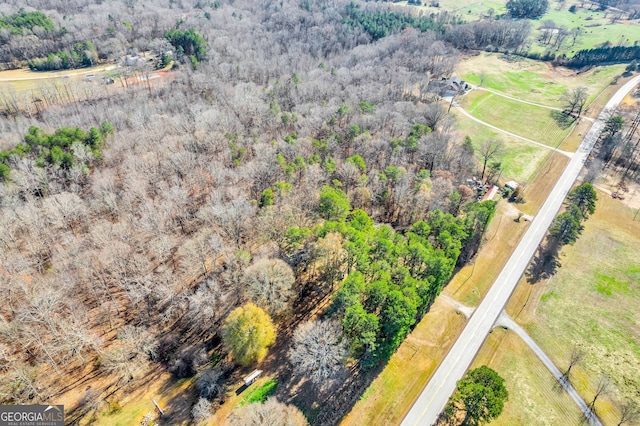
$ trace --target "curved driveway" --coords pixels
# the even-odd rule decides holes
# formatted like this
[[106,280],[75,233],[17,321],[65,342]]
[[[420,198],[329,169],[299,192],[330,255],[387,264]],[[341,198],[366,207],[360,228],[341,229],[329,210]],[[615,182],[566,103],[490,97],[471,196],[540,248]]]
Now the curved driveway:
[[639,75],[627,83],[613,95],[586,135],[545,202],[537,214],[496,280],[469,320],[466,326],[419,396],[402,422],[402,426],[433,425],[456,387],[456,382],[463,377],[516,286],[568,193],[578,176],[587,158],[604,127],[604,123],[622,100],[640,81]]

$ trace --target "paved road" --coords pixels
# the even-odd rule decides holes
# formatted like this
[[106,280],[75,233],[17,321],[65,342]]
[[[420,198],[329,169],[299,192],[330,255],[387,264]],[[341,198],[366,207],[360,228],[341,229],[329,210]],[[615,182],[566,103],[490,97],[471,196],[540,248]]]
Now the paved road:
[[536,355],[548,369],[573,400],[580,409],[585,417],[592,426],[603,426],[601,421],[586,403],[569,381],[564,378],[561,372],[546,354],[535,342],[528,333],[503,311],[495,325],[501,325],[513,331],[533,350]]
[[450,396],[454,392],[457,380],[463,377],[524,272],[549,227],[581,170],[600,133],[604,126],[604,122],[612,113],[625,96],[640,82],[639,75],[624,85],[610,100],[583,140],[577,151],[572,157],[565,170],[489,291],[468,322],[465,328],[429,381],[402,422],[402,426],[425,425],[433,425]]

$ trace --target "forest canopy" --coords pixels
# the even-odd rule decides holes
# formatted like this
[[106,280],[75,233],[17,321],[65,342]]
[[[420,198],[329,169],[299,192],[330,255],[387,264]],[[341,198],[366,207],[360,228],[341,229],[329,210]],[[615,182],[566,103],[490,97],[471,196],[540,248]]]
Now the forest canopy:
[[[9,0],[0,6],[6,17],[28,8],[41,11],[55,25],[53,30],[23,27],[21,35],[0,28],[0,60],[6,68],[32,63],[44,69],[95,64],[87,61],[120,61],[94,78],[45,79],[36,90],[1,92],[0,113],[0,337],[0,398],[3,403],[47,402],[67,391],[96,403],[73,408],[78,418],[107,410],[110,403],[121,402],[155,370],[194,384],[192,418],[203,419],[220,404],[230,383],[242,378],[243,366],[274,365],[275,360],[292,373],[277,377],[279,399],[290,405],[286,389],[314,387],[306,412],[315,406],[317,424],[334,424],[359,395],[365,370],[385,363],[433,302],[456,268],[474,258],[496,204],[478,201],[478,192],[467,181],[481,170],[471,144],[464,141],[433,83],[452,76],[459,57],[457,49],[441,37],[446,16],[422,18],[379,4],[363,2],[258,2],[246,0],[211,2],[108,2]],[[72,380],[81,370],[101,378],[79,387]],[[324,329],[332,338],[310,349],[304,346]],[[319,350],[332,355],[319,364],[314,356]],[[248,317],[256,317],[264,330],[253,330]]]

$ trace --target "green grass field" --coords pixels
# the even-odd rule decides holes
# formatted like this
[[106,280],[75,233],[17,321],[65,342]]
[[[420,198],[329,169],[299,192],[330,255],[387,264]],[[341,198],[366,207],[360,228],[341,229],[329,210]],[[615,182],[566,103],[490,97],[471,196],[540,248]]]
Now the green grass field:
[[488,337],[475,360],[471,368],[475,368],[486,365],[497,371],[500,376],[505,379],[505,385],[509,393],[509,398],[501,415],[489,424],[495,426],[525,425],[529,426],[544,425],[579,425],[582,418],[581,413],[568,394],[558,387],[554,378],[533,352],[515,333],[496,327]]
[[255,386],[251,386],[248,391],[247,390],[242,399],[238,405],[242,406],[253,403],[259,402],[261,403],[266,401],[268,397],[274,394],[277,388],[278,384],[277,380],[274,377],[265,381],[258,382]]
[[[551,49],[554,54],[563,53],[570,57],[580,50],[585,49],[590,49],[607,42],[612,44],[633,45],[634,41],[640,39],[640,26],[623,21],[621,22],[611,23],[612,12],[597,11],[595,6],[589,11],[589,3],[585,3],[585,8],[579,8],[580,2],[566,2],[565,7],[559,11],[554,2],[547,13],[539,19],[532,22],[534,30],[531,39],[533,41],[531,51],[541,53],[550,48],[537,42],[541,33],[539,28],[544,20],[553,20],[556,25],[570,30],[577,27],[582,27],[582,34],[578,36],[574,46],[572,37],[567,37],[558,51]],[[576,5],[577,9],[574,13],[567,11],[571,5]]]
[[469,93],[459,101],[467,111],[475,117],[485,122],[517,135],[525,137],[552,147],[557,146],[570,131],[571,126],[567,124],[559,125],[552,115],[559,113],[553,110],[523,103],[486,91],[477,90]]
[[[603,193],[599,193],[596,214],[586,222],[585,229],[575,245],[564,248],[560,261],[562,265],[556,274],[547,283],[538,283],[534,287],[541,286],[538,297],[531,297],[519,319],[533,337],[561,369],[566,367],[574,344],[583,348],[586,354],[584,361],[575,368],[573,384],[587,402],[593,397],[599,378],[603,374],[611,380],[613,387],[596,407],[605,424],[617,424],[618,418],[617,404],[626,399],[640,401],[640,312],[638,308],[640,301],[640,268],[637,257],[640,252],[640,221],[633,221],[634,210],[627,207]],[[513,314],[517,313],[520,307],[510,302],[509,310]],[[522,282],[519,287],[531,287],[528,283]]]
[[458,112],[455,113],[459,131],[462,135],[470,137],[476,150],[482,142],[490,138],[501,139],[505,144],[505,151],[500,159],[504,168],[502,176],[502,180],[515,180],[519,182],[525,182],[529,181],[533,174],[542,162],[550,155],[551,151],[545,149],[522,140],[499,132],[489,127],[483,125]]
[[596,67],[586,72],[577,74],[573,71],[562,68],[553,68],[542,62],[518,57],[506,57],[500,54],[483,53],[463,60],[458,67],[458,74],[465,80],[475,85],[479,85],[483,87],[497,91],[519,99],[553,107],[562,107],[561,95],[565,90],[577,87],[586,87],[589,95],[588,104],[618,76],[624,71],[625,65],[614,65],[603,67]]
[[[635,23],[624,21],[610,22],[616,12],[606,11],[597,11],[595,5],[589,10],[590,3],[586,1],[583,8],[580,1],[564,1],[561,11],[557,8],[558,3],[553,0],[550,4],[548,12],[541,17],[531,21],[532,28],[529,51],[535,53],[543,53],[550,50],[555,55],[563,53],[570,57],[580,50],[593,48],[608,42],[612,44],[632,45],[635,41],[640,39],[640,26]],[[439,7],[430,6],[430,2],[423,0],[424,6],[409,6],[409,10],[417,10],[427,15],[444,11],[455,14],[468,22],[489,18],[491,9],[494,15],[506,14],[505,2],[466,0],[459,1],[449,0],[438,0]],[[582,32],[575,40],[570,36],[566,38],[559,48],[540,43],[539,39],[542,33],[540,28],[544,20],[552,20],[559,27],[569,30],[578,27],[582,28]],[[576,11],[572,13],[568,10],[572,5],[576,5]],[[395,3],[402,6],[408,6],[406,1]]]
[[[506,13],[505,2],[468,0],[452,1],[451,0],[439,1],[439,7],[430,6],[430,2],[423,0],[423,6],[410,6],[410,8],[420,11],[427,15],[433,13],[437,13],[445,11],[456,14],[463,18],[466,22],[479,20],[481,15],[487,16],[490,9],[493,9],[495,15]],[[392,4],[402,6],[408,6],[407,0]]]

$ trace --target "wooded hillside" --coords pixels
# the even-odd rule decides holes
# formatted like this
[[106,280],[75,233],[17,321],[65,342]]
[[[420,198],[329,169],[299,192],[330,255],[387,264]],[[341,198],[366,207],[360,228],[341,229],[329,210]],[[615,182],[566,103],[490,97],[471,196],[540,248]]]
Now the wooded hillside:
[[[429,83],[451,75],[459,55],[426,27],[392,26],[374,35],[357,22],[356,9],[372,14],[386,11],[382,5],[336,1],[103,1],[9,0],[0,6],[6,16],[38,9],[53,22],[55,29],[34,26],[19,34],[0,25],[0,61],[25,60],[64,50],[82,40],[93,43],[101,57],[170,52],[174,68],[153,80],[118,80],[116,85],[60,79],[43,83],[38,96],[2,88],[0,104],[0,402],[7,403],[53,402],[67,391],[85,392],[76,406],[67,408],[76,419],[100,409],[134,389],[149,370],[161,368],[179,377],[197,376],[200,395],[216,404],[228,378],[241,371],[227,356],[233,334],[221,345],[221,329],[230,311],[252,302],[268,314],[278,328],[274,350],[287,355],[294,329],[312,319],[321,319],[322,333],[336,333],[337,368],[327,366],[322,374],[299,367],[305,353],[279,360],[287,381],[323,376],[326,381],[315,385],[316,424],[334,424],[357,397],[359,374],[388,358],[449,279],[455,267],[474,256],[495,204],[475,203],[477,194],[464,183],[478,170],[472,147],[452,130],[453,120]],[[356,389],[336,400],[336,387]],[[140,64],[132,72],[148,76],[148,65]],[[389,15],[397,22],[427,22],[420,20]],[[334,383],[338,371],[349,379]],[[199,414],[212,408],[199,402]],[[295,339],[314,334],[308,328]]]

